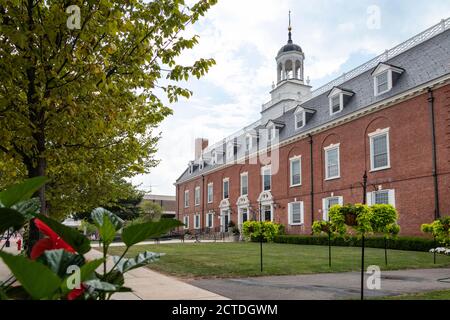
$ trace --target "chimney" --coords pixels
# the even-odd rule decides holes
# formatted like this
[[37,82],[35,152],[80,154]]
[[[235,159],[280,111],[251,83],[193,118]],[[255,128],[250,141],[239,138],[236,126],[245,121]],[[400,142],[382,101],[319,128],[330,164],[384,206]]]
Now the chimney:
[[196,160],[200,159],[203,150],[208,147],[208,139],[201,138],[197,138],[196,140],[195,138],[195,160]]

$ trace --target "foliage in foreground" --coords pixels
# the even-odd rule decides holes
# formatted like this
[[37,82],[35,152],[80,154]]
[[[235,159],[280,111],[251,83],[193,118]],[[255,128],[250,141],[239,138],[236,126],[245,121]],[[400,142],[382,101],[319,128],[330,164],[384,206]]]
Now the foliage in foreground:
[[[66,299],[70,300],[81,299],[109,299],[115,292],[124,292],[132,290],[124,286],[124,273],[154,261],[161,255],[151,252],[142,252],[131,258],[124,258],[126,254],[132,246],[151,237],[155,237],[183,224],[176,220],[169,219],[156,222],[150,222],[123,227],[123,220],[107,210],[102,208],[98,208],[92,211],[91,216],[102,241],[103,258],[89,261],[83,256],[91,250],[90,241],[78,231],[63,225],[57,221],[39,213],[39,203],[30,197],[45,183],[46,178],[36,177],[0,192],[0,234],[8,230],[16,231],[21,229],[26,222],[34,223],[45,237],[39,240],[33,247],[29,258],[22,255],[13,255],[0,250],[0,257],[10,270],[13,276],[0,283],[0,299]],[[122,230],[121,237],[125,245],[123,253],[119,256],[112,256],[113,266],[109,269],[106,262],[110,245],[119,230]],[[100,267],[102,271],[96,271]]]
[[246,239],[252,241],[261,241],[272,242],[275,236],[280,235],[284,233],[284,226],[280,224],[275,223],[268,221],[246,221],[243,225],[243,234]]
[[443,217],[437,220],[430,224],[423,224],[421,227],[422,232],[432,234],[434,238],[435,238],[437,242],[445,246],[449,246],[450,244],[450,216],[446,216],[448,217]]

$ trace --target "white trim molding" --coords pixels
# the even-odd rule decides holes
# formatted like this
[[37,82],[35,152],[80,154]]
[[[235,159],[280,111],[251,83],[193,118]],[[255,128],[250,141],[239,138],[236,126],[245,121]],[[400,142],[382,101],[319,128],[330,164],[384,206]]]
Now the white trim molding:
[[[378,129],[374,132],[368,134],[369,139],[370,155],[370,164],[371,168],[370,172],[374,172],[389,169],[391,168],[390,155],[390,128],[387,128],[383,129]],[[374,138],[384,135],[386,135],[386,139],[387,161],[387,165],[382,167],[375,168],[374,165]]]
[[[340,158],[340,143],[336,144],[333,144],[329,146],[324,148],[325,155],[324,159],[325,165],[325,180],[327,181],[341,178]],[[329,176],[328,159],[328,152],[333,151],[333,150],[337,150],[337,158],[338,174],[335,176]]]
[[[291,188],[293,187],[297,187],[302,185],[302,156],[294,156],[289,159],[289,184]],[[292,171],[293,166],[293,162],[296,162],[294,161],[299,161],[299,173],[300,179],[299,183],[295,184],[293,184],[293,174],[292,176],[293,170]]]

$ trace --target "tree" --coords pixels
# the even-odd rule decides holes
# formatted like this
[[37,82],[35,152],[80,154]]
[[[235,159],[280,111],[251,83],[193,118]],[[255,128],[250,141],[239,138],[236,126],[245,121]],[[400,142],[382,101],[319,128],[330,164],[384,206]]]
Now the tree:
[[158,204],[154,202],[145,200],[140,204],[139,208],[140,207],[142,211],[140,218],[144,221],[146,222],[151,221],[159,221],[162,216],[163,212],[163,208]]
[[[200,59],[189,66],[178,65],[175,59],[198,43],[197,36],[185,38],[183,32],[189,24],[195,23],[218,0],[200,0],[190,7],[181,0],[98,0],[31,0],[17,1],[7,0],[0,3],[0,187],[27,177],[48,176],[51,180],[39,190],[42,213],[61,217],[69,213],[86,210],[117,199],[122,195],[125,185],[122,179],[147,172],[159,162],[154,157],[159,136],[155,131],[158,124],[173,111],[162,101],[175,102],[180,96],[189,98],[192,92],[176,85],[177,81],[203,76],[215,62],[211,59]],[[77,5],[80,10],[80,28],[68,29],[66,9],[70,5]]]
[[[139,205],[142,201],[143,197],[143,192],[139,191],[130,183],[125,183],[121,188],[123,197],[107,204],[104,208],[113,213],[119,217],[123,220],[127,221],[132,220],[138,217],[142,214],[142,210]],[[89,212],[96,208],[91,208],[89,211],[79,212],[73,215],[76,219],[85,220],[92,222],[90,217],[91,215]]]

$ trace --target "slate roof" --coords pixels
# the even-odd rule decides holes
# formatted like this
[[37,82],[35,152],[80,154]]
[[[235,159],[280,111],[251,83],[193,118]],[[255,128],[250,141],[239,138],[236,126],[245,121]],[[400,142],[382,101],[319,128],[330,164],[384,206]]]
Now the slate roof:
[[[404,69],[405,71],[397,80],[391,91],[379,96],[374,96],[373,78],[372,76],[373,68],[343,83],[339,87],[355,93],[347,102],[342,112],[341,112],[330,117],[329,110],[329,100],[328,95],[330,91],[321,94],[299,105],[316,111],[303,128],[299,130],[295,130],[295,108],[291,109],[278,118],[272,120],[275,122],[281,122],[286,125],[279,131],[279,141],[281,142],[299,134],[328,123],[383,100],[390,98],[450,73],[450,30],[446,30],[432,38],[386,61],[385,63]],[[187,169],[176,182],[179,183],[186,181],[206,173],[223,165],[222,164],[216,165],[205,164],[204,169],[199,172],[198,165],[192,174],[189,174]],[[255,128],[257,130],[266,126],[262,125]],[[225,141],[222,151],[226,150]]]

